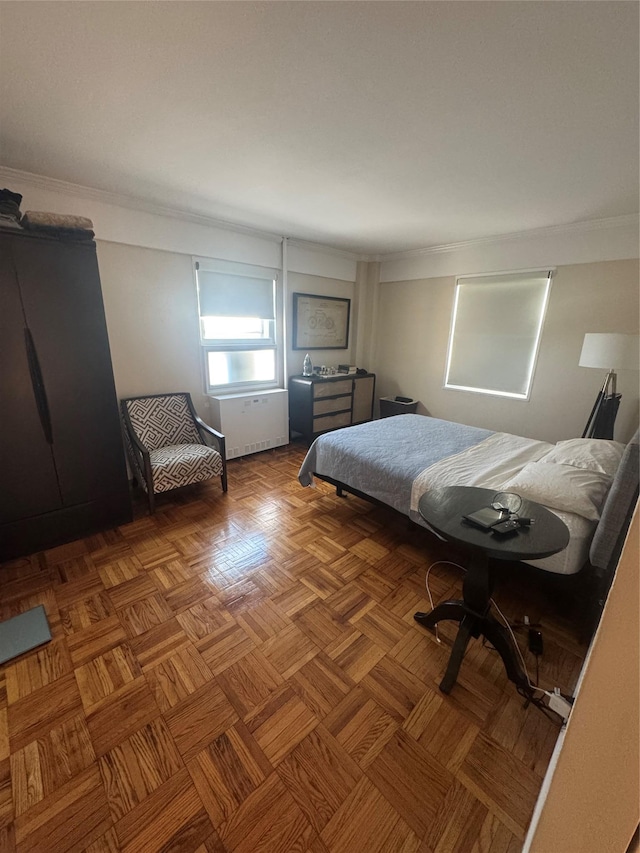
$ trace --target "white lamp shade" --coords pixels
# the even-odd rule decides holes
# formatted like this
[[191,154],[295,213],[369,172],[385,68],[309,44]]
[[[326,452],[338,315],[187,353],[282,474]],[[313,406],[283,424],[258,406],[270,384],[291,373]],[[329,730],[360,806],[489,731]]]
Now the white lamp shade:
[[640,369],[640,359],[639,336],[635,335],[616,333],[587,333],[585,336],[578,366],[597,368],[612,369]]

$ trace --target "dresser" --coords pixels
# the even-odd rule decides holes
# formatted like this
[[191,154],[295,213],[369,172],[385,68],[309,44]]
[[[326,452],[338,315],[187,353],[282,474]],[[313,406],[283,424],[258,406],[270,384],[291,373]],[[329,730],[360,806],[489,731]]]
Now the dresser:
[[349,375],[340,374],[331,376],[293,376],[289,378],[289,426],[291,432],[301,433],[309,444],[320,434],[327,431],[372,420],[375,389],[375,373]]

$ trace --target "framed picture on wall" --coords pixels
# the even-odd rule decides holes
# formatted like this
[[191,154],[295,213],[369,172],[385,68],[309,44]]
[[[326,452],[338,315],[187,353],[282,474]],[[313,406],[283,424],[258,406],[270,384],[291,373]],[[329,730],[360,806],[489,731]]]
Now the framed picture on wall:
[[342,349],[348,348],[350,309],[351,299],[297,293],[293,293],[293,334],[292,349],[297,350]]

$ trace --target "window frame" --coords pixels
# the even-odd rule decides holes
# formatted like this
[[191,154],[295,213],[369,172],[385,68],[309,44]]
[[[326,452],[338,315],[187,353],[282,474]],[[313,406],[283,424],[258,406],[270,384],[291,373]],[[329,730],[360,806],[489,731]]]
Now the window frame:
[[[550,299],[552,282],[556,271],[553,267],[546,266],[530,269],[505,271],[477,274],[468,274],[456,276],[444,374],[443,389],[449,391],[461,391],[512,400],[530,401],[542,337]],[[448,382],[451,369],[461,285],[468,284],[474,281],[481,287],[483,279],[487,281],[505,278],[505,284],[511,276],[515,285],[526,276],[547,278],[539,317],[537,319],[535,339],[529,355],[529,365],[525,392],[521,393],[469,385],[462,385]]]
[[[228,394],[249,393],[282,387],[284,370],[283,359],[283,317],[282,278],[281,271],[275,268],[218,259],[193,257],[193,273],[196,292],[198,335],[201,357],[202,380],[205,394],[212,396]],[[200,303],[198,271],[268,279],[272,277],[274,292],[274,314],[271,338],[251,338],[207,339],[203,337],[202,318],[200,311]],[[274,354],[275,377],[271,380],[257,381],[253,380],[221,384],[211,384],[209,375],[208,352],[247,352],[271,350]]]

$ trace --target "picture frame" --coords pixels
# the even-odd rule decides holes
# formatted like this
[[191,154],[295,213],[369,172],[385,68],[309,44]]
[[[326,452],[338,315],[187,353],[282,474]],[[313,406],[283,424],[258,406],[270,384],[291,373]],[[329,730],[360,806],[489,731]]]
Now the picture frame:
[[292,331],[293,335],[292,346],[293,350],[323,350],[348,348],[351,299],[302,293],[293,293]]

